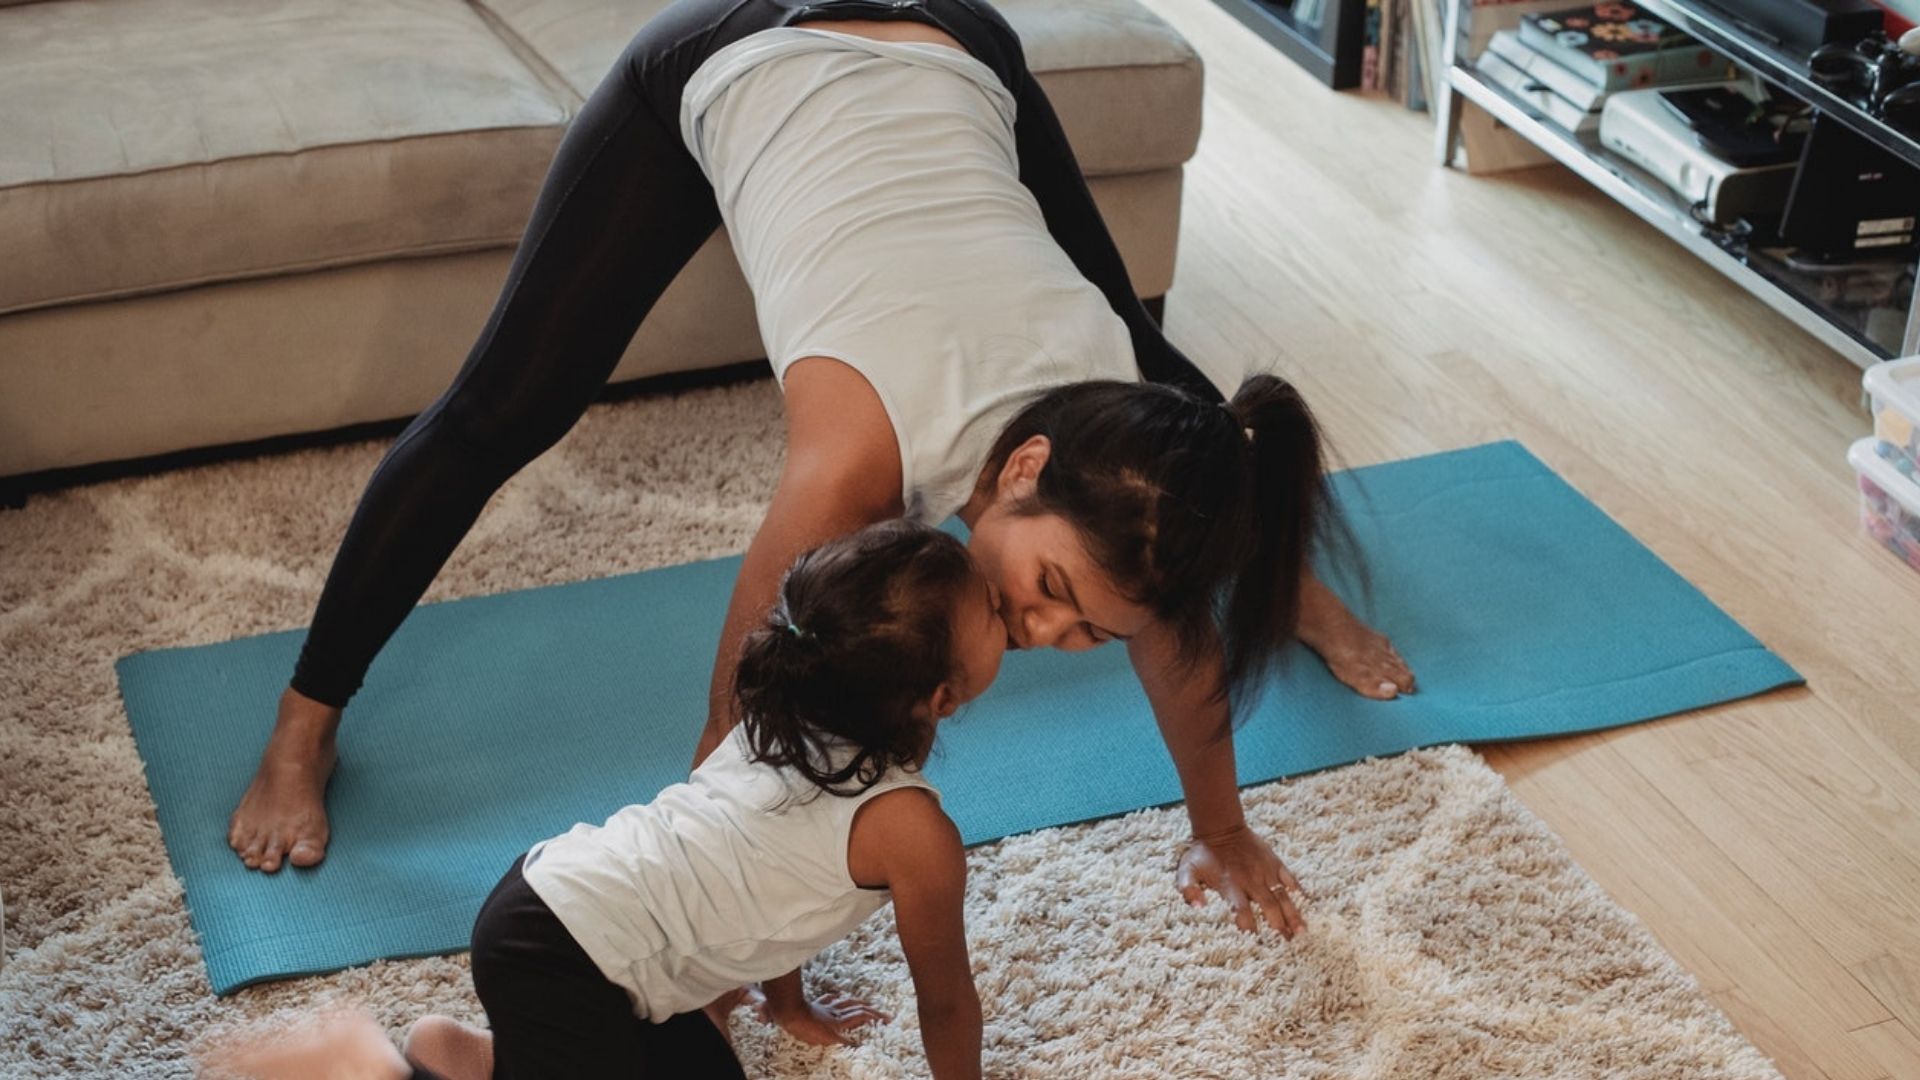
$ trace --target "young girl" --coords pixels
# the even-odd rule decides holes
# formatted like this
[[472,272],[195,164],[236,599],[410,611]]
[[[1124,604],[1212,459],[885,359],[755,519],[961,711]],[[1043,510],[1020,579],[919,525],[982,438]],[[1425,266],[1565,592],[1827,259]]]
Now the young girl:
[[852,999],[804,1000],[799,968],[892,899],[933,1075],[941,1079],[980,1076],[981,1011],[970,971],[963,921],[965,862],[960,837],[921,772],[940,721],[987,688],[997,675],[1006,642],[995,590],[956,539],[926,526],[896,520],[872,526],[803,554],[786,576],[772,616],[747,637],[734,684],[743,721],[685,782],[666,788],[654,799],[536,845],[507,871],[478,914],[472,938],[472,974],[492,1034],[432,1016],[416,1025],[403,1060],[368,1018],[323,1024],[315,1035],[241,1053],[226,1064],[252,1076],[289,1077],[348,1066],[355,1075],[477,1080],[481,1077],[722,1077],[743,1075],[723,1031],[725,1018],[747,984],[764,983],[763,1014],[808,1042],[841,1040],[844,1030],[885,1017]]

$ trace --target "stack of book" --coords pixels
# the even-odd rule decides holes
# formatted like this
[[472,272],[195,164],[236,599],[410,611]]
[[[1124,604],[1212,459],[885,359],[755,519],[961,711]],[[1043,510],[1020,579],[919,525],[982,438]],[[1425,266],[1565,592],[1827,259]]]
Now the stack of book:
[[1480,73],[1568,132],[1588,137],[1596,132],[1606,96],[1616,90],[1730,78],[1733,73],[1730,63],[1687,35],[1628,3],[1609,2],[1585,7],[1524,15],[1517,30],[1495,32],[1484,52],[1473,62]]
[[[1424,110],[1433,93],[1433,75],[1439,60],[1438,42],[1444,25],[1442,0],[1366,0],[1360,79],[1361,91],[1380,91],[1415,110]],[[1296,13],[1301,2],[1320,2],[1316,0],[1296,0]]]

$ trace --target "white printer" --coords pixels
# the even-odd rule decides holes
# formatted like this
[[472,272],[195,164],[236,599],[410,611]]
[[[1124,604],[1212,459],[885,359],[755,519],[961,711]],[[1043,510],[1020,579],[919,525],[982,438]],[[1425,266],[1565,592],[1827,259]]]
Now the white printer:
[[1702,145],[1689,121],[1661,100],[1661,93],[1721,86],[1758,101],[1756,89],[1746,80],[1701,84],[1619,91],[1606,98],[1598,128],[1601,145],[1647,172],[1694,206],[1696,217],[1723,227],[1748,214],[1777,214],[1785,204],[1797,166],[1796,161],[1739,168]]

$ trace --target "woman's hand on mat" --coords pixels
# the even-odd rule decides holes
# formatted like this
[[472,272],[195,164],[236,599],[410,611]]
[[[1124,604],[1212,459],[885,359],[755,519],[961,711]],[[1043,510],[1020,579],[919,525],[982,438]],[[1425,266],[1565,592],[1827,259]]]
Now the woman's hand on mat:
[[777,1026],[798,1040],[813,1045],[854,1045],[849,1033],[868,1024],[889,1022],[891,1017],[863,1000],[843,993],[833,993],[811,1001],[803,1000],[796,1003],[780,1003],[763,995],[750,995],[757,1013],[763,1021]]
[[1297,880],[1268,843],[1243,824],[1230,831],[1192,839],[1179,864],[1177,883],[1189,906],[1203,906],[1207,889],[1218,893],[1231,909],[1237,926],[1244,931],[1255,931],[1261,920],[1290,939],[1307,926],[1292,896],[1295,892],[1305,896]]

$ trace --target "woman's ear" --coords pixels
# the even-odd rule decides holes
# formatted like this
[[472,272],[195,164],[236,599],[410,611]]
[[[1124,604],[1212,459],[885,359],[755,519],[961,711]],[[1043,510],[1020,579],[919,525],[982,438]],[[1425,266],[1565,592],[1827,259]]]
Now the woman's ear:
[[1034,435],[1013,450],[1004,464],[997,480],[996,493],[998,498],[1017,502],[1031,497],[1036,489],[1038,477],[1050,459],[1051,441],[1046,435]]

